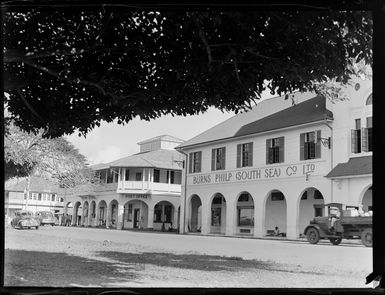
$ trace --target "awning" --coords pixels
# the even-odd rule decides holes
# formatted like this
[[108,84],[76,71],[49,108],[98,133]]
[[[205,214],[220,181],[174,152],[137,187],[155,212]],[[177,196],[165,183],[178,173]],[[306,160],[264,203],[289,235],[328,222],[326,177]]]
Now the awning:
[[336,178],[351,178],[356,176],[367,175],[372,175],[372,156],[365,156],[361,157],[350,158],[348,162],[339,164],[328,173],[325,177],[333,179]]

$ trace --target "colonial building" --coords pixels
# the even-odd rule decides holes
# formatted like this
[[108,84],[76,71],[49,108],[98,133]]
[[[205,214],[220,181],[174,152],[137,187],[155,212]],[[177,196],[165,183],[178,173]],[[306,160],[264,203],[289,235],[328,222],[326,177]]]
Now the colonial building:
[[88,186],[79,190],[76,195],[66,199],[65,211],[72,216],[72,225],[124,229],[133,229],[138,228],[160,230],[178,229],[179,219],[182,166],[183,156],[173,149],[184,141],[165,134],[139,143],[141,152],[106,164],[99,164],[92,167],[99,175],[100,183]]
[[371,210],[372,198],[371,192],[372,178],[372,120],[371,81],[358,79],[342,91],[348,99],[334,102],[312,93],[295,93],[287,99],[280,97],[268,99],[261,102],[251,110],[233,117],[178,146],[177,150],[186,155],[187,166],[183,176],[181,206],[181,232],[200,232],[205,235],[209,234],[230,236],[241,235],[262,237],[277,228],[289,238],[297,238],[301,236],[305,227],[313,217],[327,215],[325,204],[341,202],[344,208],[361,207],[366,211]]
[[5,182],[5,214],[9,217],[13,217],[16,210],[29,210],[34,212],[39,211],[50,211],[57,215],[62,212],[64,201],[60,188],[47,180],[42,178],[33,176],[28,178],[15,178]]

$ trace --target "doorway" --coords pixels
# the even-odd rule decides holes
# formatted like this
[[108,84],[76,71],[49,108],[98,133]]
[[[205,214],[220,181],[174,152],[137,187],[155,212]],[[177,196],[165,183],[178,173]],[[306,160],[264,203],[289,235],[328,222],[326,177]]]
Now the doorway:
[[139,226],[140,208],[139,210],[139,208],[135,208],[134,211],[134,223],[133,227],[136,228],[140,227]]

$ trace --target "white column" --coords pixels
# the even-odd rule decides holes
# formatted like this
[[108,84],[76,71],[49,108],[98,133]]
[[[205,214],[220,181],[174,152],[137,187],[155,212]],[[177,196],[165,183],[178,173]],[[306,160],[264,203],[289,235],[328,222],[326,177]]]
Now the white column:
[[150,205],[148,207],[148,219],[147,228],[149,229],[153,229],[154,217],[154,206]]
[[287,212],[287,220],[286,224],[287,230],[287,238],[292,239],[296,239],[299,237],[298,222],[298,209],[296,200],[293,198],[291,199],[289,195],[286,200]]
[[117,229],[120,230],[123,228],[124,209],[124,205],[120,205],[120,203],[117,208],[118,212],[117,210]]
[[258,202],[258,204],[255,200],[254,213],[254,236],[258,237],[262,237],[265,236],[264,227],[265,211],[265,207],[263,206],[263,202]]
[[201,233],[203,234],[207,234],[210,232],[211,222],[210,224],[211,210],[211,206],[207,205],[205,201],[204,200],[200,200],[202,201],[201,218],[202,221],[201,226]]
[[226,236],[233,236],[235,233],[235,209],[232,202],[229,199],[226,203],[226,230],[225,232]]
[[126,172],[126,168],[122,168],[122,173],[121,177],[122,175],[122,179],[121,186],[123,190],[125,187]]
[[[144,189],[145,175],[145,170],[146,172],[145,168],[143,168],[142,179],[142,189]],[[148,182],[148,189],[150,186],[150,169],[148,169],[148,179],[147,184]]]
[[110,227],[111,211],[110,205],[107,205],[107,206],[106,210],[107,208],[106,221],[106,228],[109,228]]
[[178,208],[177,206],[173,206],[173,220],[172,227],[173,229],[177,229],[178,223]]

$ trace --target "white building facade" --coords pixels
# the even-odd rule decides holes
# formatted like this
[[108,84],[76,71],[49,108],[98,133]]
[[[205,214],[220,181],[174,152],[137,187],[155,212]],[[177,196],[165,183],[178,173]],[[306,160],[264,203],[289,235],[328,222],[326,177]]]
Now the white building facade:
[[200,232],[205,235],[211,234],[216,235],[261,237],[269,235],[277,226],[284,237],[295,239],[301,237],[306,226],[313,217],[327,215],[325,204],[334,203],[342,203],[344,208],[362,207],[366,211],[371,210],[371,189],[372,181],[371,161],[372,157],[371,136],[371,80],[355,80],[352,87],[343,88],[348,99],[332,103],[323,97],[308,93],[296,93],[286,100],[282,97],[272,98],[261,102],[249,112],[237,115],[178,146],[177,150],[186,155],[187,167],[183,175],[181,206],[182,232]]
[[178,230],[180,205],[181,183],[183,156],[173,149],[184,141],[168,135],[163,135],[139,143],[140,147],[139,153],[105,164],[99,164],[92,167],[99,174],[100,184],[80,190],[75,195],[65,200],[65,209],[67,214],[72,215],[72,225],[124,229],[174,230]]
[[34,212],[41,211],[50,211],[57,216],[62,212],[64,201],[64,197],[60,188],[47,180],[39,177],[32,176],[28,178],[17,178],[9,180],[5,184],[5,213],[9,218],[13,217],[15,212],[21,210],[26,210]]

